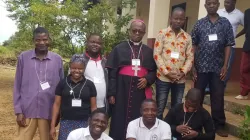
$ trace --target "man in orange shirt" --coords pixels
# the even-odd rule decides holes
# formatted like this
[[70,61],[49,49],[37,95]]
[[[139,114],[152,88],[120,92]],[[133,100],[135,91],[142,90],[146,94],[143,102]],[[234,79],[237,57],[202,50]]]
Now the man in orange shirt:
[[157,115],[159,119],[163,118],[163,114],[167,101],[170,88],[171,90],[171,108],[177,104],[182,102],[185,86],[185,76],[191,69],[194,57],[193,55],[192,46],[191,36],[180,28],[185,24],[185,11],[180,8],[175,8],[172,12],[170,19],[171,26],[166,29],[161,30],[158,35],[154,47],[154,58],[158,68],[157,71],[156,92],[156,98],[158,109],[158,113]]

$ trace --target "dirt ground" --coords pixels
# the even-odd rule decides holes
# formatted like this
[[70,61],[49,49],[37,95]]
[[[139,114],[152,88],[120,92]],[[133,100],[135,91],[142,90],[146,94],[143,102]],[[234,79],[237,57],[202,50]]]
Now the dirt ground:
[[[14,80],[15,72],[15,68],[13,67],[1,66],[0,64],[0,140],[13,140],[15,134],[16,128],[16,124],[15,117],[13,109],[13,102],[12,93]],[[39,140],[39,139],[36,134],[35,140]]]
[[[13,102],[12,93],[14,80],[15,72],[15,68],[13,67],[4,66],[0,65],[0,140],[13,140],[15,134],[16,128],[16,124],[15,117],[13,109]],[[228,140],[235,140],[238,138],[230,137],[229,136]],[[39,140],[39,138],[37,134],[36,135],[34,139],[35,140]],[[217,137],[216,140],[221,140],[225,138],[223,138]],[[191,84],[186,84],[189,85],[185,88],[190,88]],[[108,132],[108,130],[105,131]]]

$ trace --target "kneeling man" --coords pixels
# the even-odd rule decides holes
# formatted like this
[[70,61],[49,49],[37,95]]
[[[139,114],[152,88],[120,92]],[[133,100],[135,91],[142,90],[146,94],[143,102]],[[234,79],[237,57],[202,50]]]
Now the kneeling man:
[[171,129],[169,125],[163,121],[156,118],[157,114],[157,106],[154,100],[150,99],[145,99],[147,100],[144,100],[141,106],[141,115],[143,116],[130,122],[127,129],[126,139],[129,140],[171,140]]
[[111,138],[106,134],[104,132],[106,129],[108,125],[108,116],[105,111],[106,110],[101,109],[97,109],[91,113],[89,120],[89,126],[86,128],[80,128],[75,130],[70,133],[67,139],[68,140],[114,140]]
[[[212,118],[211,117],[207,110],[200,106],[201,98],[201,91],[198,89],[193,88],[188,91],[185,102],[176,106],[169,111],[165,119],[165,122],[169,123],[171,127],[173,137],[177,139],[178,140],[214,140],[215,138],[215,130]],[[203,131],[204,128],[204,133]]]

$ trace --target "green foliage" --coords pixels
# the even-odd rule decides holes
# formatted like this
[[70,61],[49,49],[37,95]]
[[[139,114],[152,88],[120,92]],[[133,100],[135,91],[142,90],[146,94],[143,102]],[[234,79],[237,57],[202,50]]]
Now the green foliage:
[[76,53],[82,53],[85,48],[86,37],[91,33],[98,33],[103,36],[104,44],[105,48],[104,53],[108,52],[119,42],[127,38],[127,34],[126,30],[121,30],[126,28],[129,22],[132,18],[132,15],[128,14],[123,14],[123,16],[117,16],[117,7],[126,8],[135,8],[135,0],[101,0],[101,3],[93,6],[88,11],[84,10],[86,7],[90,7],[90,3],[87,2],[87,0],[64,0],[63,3],[53,0],[31,0],[27,1],[19,0],[6,0],[5,2],[7,5],[8,9],[11,13],[10,17],[15,20],[18,26],[18,31],[7,41],[4,44],[21,51],[33,48],[32,37],[32,31],[38,26],[42,26],[49,30],[51,37],[52,41],[51,50],[55,51],[64,57],[69,57]]
[[13,49],[2,46],[0,46],[0,57],[3,58],[15,58],[16,57],[15,52]]
[[250,106],[246,106],[246,109],[244,115],[245,118],[243,122],[242,123],[241,128],[240,126],[239,137],[241,140],[250,140]]

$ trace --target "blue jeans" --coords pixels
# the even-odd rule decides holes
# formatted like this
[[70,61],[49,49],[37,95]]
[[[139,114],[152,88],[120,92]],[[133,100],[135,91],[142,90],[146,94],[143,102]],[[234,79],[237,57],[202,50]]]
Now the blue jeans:
[[181,83],[181,84],[176,83],[164,82],[158,79],[156,81],[156,99],[158,110],[157,116],[159,119],[163,119],[163,113],[166,106],[170,89],[171,89],[171,107],[173,107],[177,104],[182,103],[182,100],[184,92],[185,87],[185,83]]
[[[232,69],[233,61],[234,63],[235,52],[235,48],[231,47],[230,56],[228,64],[228,69],[224,82],[224,87],[225,89],[228,81],[229,81]],[[208,92],[210,91],[209,86],[208,84],[205,91]]]

